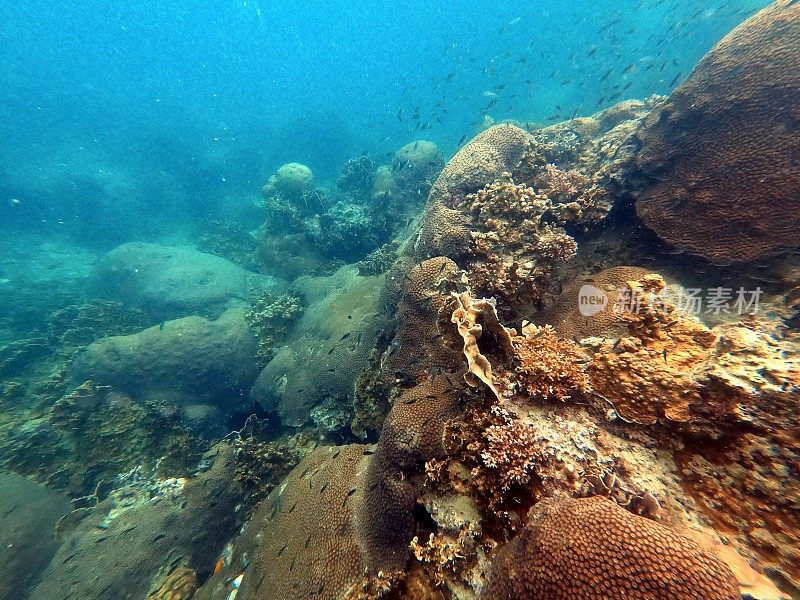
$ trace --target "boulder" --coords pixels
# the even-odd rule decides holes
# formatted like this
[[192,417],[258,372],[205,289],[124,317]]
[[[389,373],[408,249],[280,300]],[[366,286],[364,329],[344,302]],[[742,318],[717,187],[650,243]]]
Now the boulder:
[[232,302],[247,300],[267,292],[282,292],[286,283],[273,277],[250,272],[223,258],[198,251],[190,247],[164,246],[156,244],[133,242],[124,244],[110,251],[101,262],[100,269],[101,288],[108,294],[127,303],[147,311],[159,318],[173,318],[190,314],[217,315]]

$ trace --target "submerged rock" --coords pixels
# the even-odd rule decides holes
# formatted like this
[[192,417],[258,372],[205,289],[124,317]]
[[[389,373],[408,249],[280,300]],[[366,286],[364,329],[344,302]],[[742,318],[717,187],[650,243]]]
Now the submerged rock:
[[159,590],[192,588],[193,573],[197,577],[210,575],[226,540],[236,527],[235,508],[238,498],[238,486],[234,483],[235,463],[232,448],[222,447],[210,454],[207,460],[213,460],[211,467],[168,494],[161,494],[117,513],[110,512],[113,507],[111,501],[101,502],[69,533],[31,595],[30,600],[107,600],[111,598],[146,598]]
[[186,317],[151,327],[133,335],[108,337],[92,343],[77,355],[70,369],[70,378],[75,385],[90,380],[101,385],[108,385],[141,399],[158,395],[180,404],[197,404],[203,402],[217,406],[225,410],[235,409],[248,392],[258,373],[256,361],[257,339],[246,323],[244,308],[231,308],[214,321],[198,316]]
[[151,312],[159,318],[173,318],[190,314],[219,315],[230,302],[245,301],[266,292],[281,292],[286,284],[273,277],[252,273],[221,257],[204,253],[188,247],[175,247],[135,242],[121,245],[109,252],[102,262],[100,270],[101,286],[106,292],[129,304]]
[[358,276],[355,267],[345,267],[332,276],[323,278],[311,277],[301,278],[295,285],[294,292],[304,296],[308,305],[292,332],[260,374],[252,390],[252,396],[267,410],[277,412],[284,425],[298,427],[308,423],[315,414],[320,424],[338,422],[342,419],[320,418],[318,410],[313,416],[311,410],[324,405],[328,416],[337,406],[340,410],[351,411],[355,380],[368,366],[371,353],[386,322],[378,307],[378,297],[382,278]]
[[10,600],[26,597],[40,572],[46,567],[58,547],[55,532],[56,522],[71,509],[66,498],[26,478],[16,475],[0,473],[0,600]]

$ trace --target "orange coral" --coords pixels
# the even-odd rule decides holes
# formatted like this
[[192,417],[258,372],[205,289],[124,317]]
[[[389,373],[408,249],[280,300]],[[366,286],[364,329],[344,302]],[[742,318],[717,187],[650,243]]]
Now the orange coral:
[[589,390],[588,379],[583,366],[588,359],[587,354],[576,344],[557,335],[552,327],[548,326],[539,328],[532,324],[523,326],[522,335],[513,337],[513,344],[518,364],[516,382],[523,393],[534,399],[568,400],[574,392],[585,393]]
[[654,424],[662,415],[671,421],[685,422],[690,420],[690,405],[700,403],[700,387],[697,381],[699,373],[716,348],[717,336],[695,319],[679,315],[671,304],[661,297],[650,307],[649,300],[651,294],[660,294],[666,285],[658,275],[646,275],[639,280],[628,282],[629,297],[635,311],[623,311],[620,316],[628,325],[630,334],[615,341],[606,340],[595,353],[589,373],[594,392],[609,401],[623,420],[644,424]]

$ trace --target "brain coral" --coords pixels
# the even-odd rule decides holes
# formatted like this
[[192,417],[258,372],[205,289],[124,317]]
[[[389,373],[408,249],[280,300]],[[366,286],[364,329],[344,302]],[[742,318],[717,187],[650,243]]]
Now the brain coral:
[[279,487],[264,501],[249,528],[253,528],[260,543],[252,556],[252,565],[244,571],[240,598],[301,599],[314,597],[339,598],[351,587],[360,582],[366,562],[355,536],[353,508],[356,494],[363,484],[360,473],[371,452],[368,446],[350,445],[349,446],[320,448],[308,455]]
[[649,180],[636,204],[638,214],[662,239],[683,249],[714,260],[750,261],[780,248],[800,245],[800,48],[800,2],[781,0],[770,5],[734,30],[703,58],[687,81],[674,92],[667,102],[647,116],[639,133],[642,144],[637,163]]
[[659,600],[737,600],[739,596],[737,583],[729,568],[693,541],[654,521],[632,514],[606,498],[594,497],[586,499],[549,499],[540,501],[531,511],[529,522],[519,536],[500,550],[495,558],[487,587],[482,596],[483,600],[507,600],[513,598],[537,600],[614,600],[618,599]]
[[269,180],[262,190],[264,197],[276,194],[284,195],[289,200],[299,198],[304,193],[314,190],[314,177],[310,168],[305,165],[297,163],[289,163],[280,167],[277,171]]
[[440,255],[455,258],[467,251],[470,240],[466,217],[450,207],[455,199],[461,199],[467,194],[475,192],[504,172],[511,171],[523,157],[531,139],[525,131],[513,125],[501,124],[490,128],[478,135],[460,150],[447,164],[431,188],[416,246],[417,255],[424,258]]
[[[580,277],[565,287],[553,305],[536,317],[536,323],[551,324],[558,334],[564,337],[581,339],[593,336],[611,337],[621,335],[627,331],[627,324],[620,315],[610,309],[617,303],[619,292],[626,289],[626,282],[635,281],[649,273],[645,268],[620,266],[607,269],[595,274]],[[593,315],[586,316],[581,313],[579,304],[581,291],[584,286],[591,286],[600,290],[607,295],[608,301],[605,309]]]

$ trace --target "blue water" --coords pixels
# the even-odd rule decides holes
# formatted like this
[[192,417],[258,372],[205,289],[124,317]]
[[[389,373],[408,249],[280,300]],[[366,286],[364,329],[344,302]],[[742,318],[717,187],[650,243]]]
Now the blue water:
[[57,3],[1,0],[0,15],[0,222],[51,235],[79,220],[92,218],[91,196],[104,193],[119,196],[117,212],[103,216],[113,224],[101,232],[112,244],[129,237],[159,236],[214,216],[243,215],[268,174],[287,161],[308,163],[320,178],[334,176],[345,160],[365,152],[377,160],[412,139],[431,138],[447,155],[489,115],[494,119],[545,122],[592,113],[621,99],[668,93],[716,41],[764,2],[755,0],[657,1],[501,2],[489,8],[469,1],[400,3],[383,1],[319,2],[138,2],[127,5],[94,0]]

